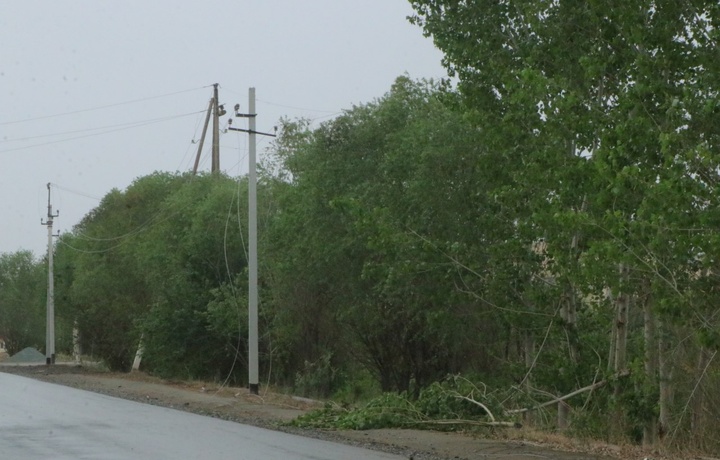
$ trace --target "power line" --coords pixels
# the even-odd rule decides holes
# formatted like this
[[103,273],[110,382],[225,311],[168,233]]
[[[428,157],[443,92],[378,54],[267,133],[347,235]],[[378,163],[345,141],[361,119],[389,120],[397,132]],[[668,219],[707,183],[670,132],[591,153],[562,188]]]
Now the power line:
[[339,111],[337,112],[331,113],[327,115],[322,116],[309,119],[309,121],[313,122],[319,120],[332,117],[343,114],[346,111]]
[[0,143],[18,142],[23,141],[45,138],[70,134],[74,134],[86,132],[125,127],[135,127],[135,125],[144,126],[144,125],[196,114],[200,112],[193,112],[185,114],[169,116],[137,121],[120,123],[117,124],[91,128],[87,128],[76,130],[54,133],[40,135],[21,138],[9,139],[0,140]]
[[[102,253],[110,251],[125,244],[128,238],[138,235],[146,231],[153,226],[166,221],[171,218],[175,217],[193,206],[195,203],[187,203],[183,206],[175,207],[169,205],[163,202],[153,213],[151,216],[131,230],[126,233],[106,238],[101,238],[93,237],[79,230],[72,231],[71,235],[81,240],[101,243],[106,242],[119,242],[109,248],[88,251],[77,248],[63,242],[68,247],[79,252],[94,253]],[[195,181],[195,176],[190,176],[187,180],[181,183],[177,193],[190,184]],[[127,188],[126,190],[121,193],[127,193]]]
[[280,104],[260,99],[257,99],[257,101],[269,105],[283,108],[287,108],[291,109],[311,112],[328,113],[337,113],[337,111],[327,110],[313,109],[294,106]]
[[[196,119],[196,123],[192,139],[188,144],[185,152],[181,161],[176,169],[180,171],[183,167],[193,146],[196,143],[195,138],[201,123],[202,117],[197,116]],[[192,162],[192,156],[191,159]]]
[[[284,108],[309,112],[325,113],[334,115],[335,114],[342,113],[342,111],[330,110],[317,109],[301,107],[277,103],[261,99],[256,99],[256,101],[267,105]],[[245,94],[228,88],[227,88],[223,86],[223,90],[236,94],[241,95]]]
[[55,188],[59,190],[65,191],[70,193],[88,198],[98,201],[102,201],[102,198],[87,194],[83,192],[71,189],[60,185],[55,183],[51,183],[50,185]]
[[130,129],[147,126],[153,124],[176,119],[201,113],[204,111],[197,111],[190,113],[158,119],[150,121],[140,122],[136,122],[130,126],[126,126],[97,133],[83,135],[47,142],[1,150],[0,153],[22,150],[37,147],[70,141],[85,138],[97,136]]
[[81,113],[104,109],[114,107],[136,103],[175,95],[198,90],[205,87],[200,88],[195,88],[154,96],[122,102],[100,106],[73,111],[50,115],[5,122],[0,122],[0,126],[15,124],[52,118],[59,117]]

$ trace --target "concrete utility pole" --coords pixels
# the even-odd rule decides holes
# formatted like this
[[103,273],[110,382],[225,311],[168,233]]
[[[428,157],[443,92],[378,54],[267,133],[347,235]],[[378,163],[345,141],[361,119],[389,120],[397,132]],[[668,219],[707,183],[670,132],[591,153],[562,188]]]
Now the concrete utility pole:
[[47,183],[48,195],[48,206],[47,223],[41,219],[41,224],[47,226],[48,230],[48,247],[47,251],[48,265],[47,307],[46,310],[46,364],[50,365],[55,363],[55,336],[54,303],[54,286],[53,263],[53,232],[52,234],[53,219],[59,216],[59,212],[53,214],[51,202],[51,184]]
[[249,164],[248,187],[248,203],[249,207],[248,224],[249,247],[248,254],[249,285],[248,300],[248,341],[249,389],[252,394],[259,394],[259,367],[258,322],[258,267],[257,244],[257,184],[256,161],[256,134],[274,137],[276,135],[256,131],[255,94],[255,88],[249,88],[248,114],[238,114],[239,105],[235,106],[235,116],[249,118],[249,130],[241,129],[228,126],[229,130],[249,133]]
[[249,97],[248,110],[250,115],[249,122],[249,189],[248,193],[249,214],[248,218],[249,230],[249,336],[249,386],[251,394],[258,394],[259,388],[258,328],[258,312],[257,235],[257,185],[256,162],[256,130],[255,95],[255,88],[249,88]]

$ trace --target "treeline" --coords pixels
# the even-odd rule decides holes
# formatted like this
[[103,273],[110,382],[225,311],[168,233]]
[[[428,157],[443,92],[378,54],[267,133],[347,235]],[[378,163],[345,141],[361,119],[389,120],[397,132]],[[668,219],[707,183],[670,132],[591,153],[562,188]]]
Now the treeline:
[[[720,401],[714,389],[720,386],[718,284],[720,249],[719,61],[716,56],[718,10],[714,2],[626,1],[609,7],[606,3],[413,1],[415,19],[441,50],[458,86],[398,78],[387,95],[314,128],[303,120],[285,121],[279,138],[268,151],[259,186],[261,376],[264,383],[282,385],[303,393],[348,398],[376,389],[416,396],[431,384],[458,373],[484,388],[501,414],[548,404],[526,416],[536,423],[594,437],[719,451]],[[56,301],[66,351],[70,348],[70,326],[77,321],[85,350],[117,369],[127,370],[142,338],[145,369],[158,375],[246,381],[246,180],[222,176],[158,173],[138,179],[124,191],[114,190],[69,233],[61,236],[56,247]],[[41,314],[44,285],[27,253],[0,258],[2,307],[28,304]],[[40,289],[9,290],[15,281]]]
[[0,253],[0,338],[4,340],[7,352],[12,355],[28,346],[43,348],[45,344],[45,311],[47,280],[47,274],[46,265],[36,260],[31,251],[20,251],[13,253]]

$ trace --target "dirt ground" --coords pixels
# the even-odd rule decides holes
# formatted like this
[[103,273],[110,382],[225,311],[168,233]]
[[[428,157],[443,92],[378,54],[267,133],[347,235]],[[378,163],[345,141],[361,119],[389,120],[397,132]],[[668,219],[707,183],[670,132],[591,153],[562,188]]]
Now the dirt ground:
[[533,460],[543,459],[564,460],[658,460],[671,458],[636,448],[574,442],[560,437],[554,437],[517,429],[504,429],[496,437],[506,439],[483,439],[476,433],[448,433],[425,430],[393,429],[358,431],[337,430],[333,431],[300,429],[283,426],[282,422],[289,421],[322,403],[316,401],[275,393],[261,391],[259,395],[253,395],[245,388],[222,387],[201,382],[166,381],[140,373],[122,374],[104,372],[94,368],[61,365],[49,366],[3,366],[0,370],[41,380],[123,398],[277,430],[395,453],[417,460],[474,459]]

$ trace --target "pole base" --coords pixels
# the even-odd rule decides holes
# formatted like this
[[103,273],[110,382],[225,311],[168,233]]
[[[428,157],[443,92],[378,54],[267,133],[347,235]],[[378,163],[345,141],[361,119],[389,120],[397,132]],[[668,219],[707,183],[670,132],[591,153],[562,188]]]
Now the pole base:
[[259,393],[259,384],[249,384],[249,390],[251,394],[258,395]]

